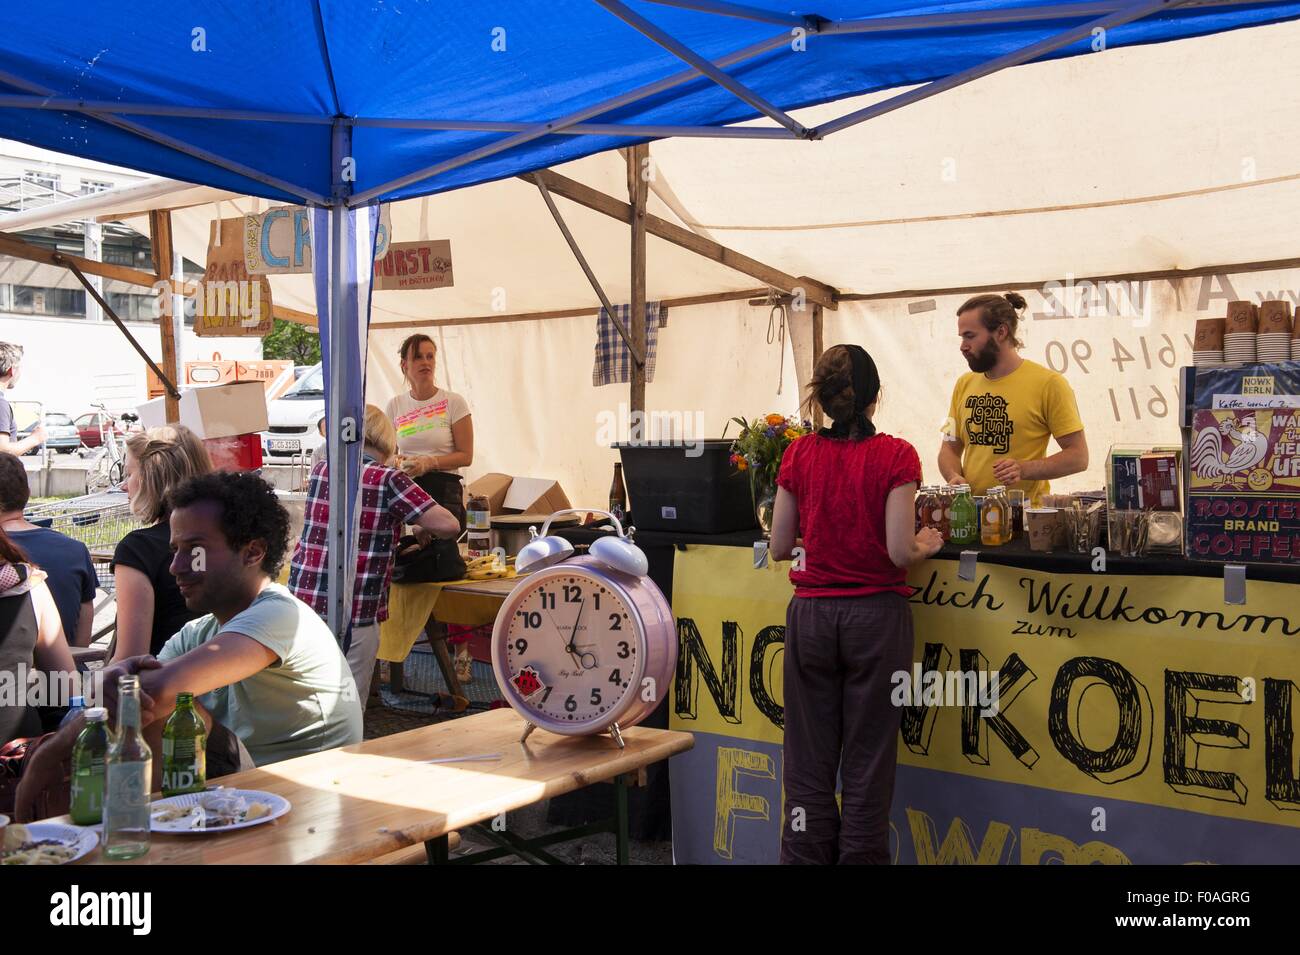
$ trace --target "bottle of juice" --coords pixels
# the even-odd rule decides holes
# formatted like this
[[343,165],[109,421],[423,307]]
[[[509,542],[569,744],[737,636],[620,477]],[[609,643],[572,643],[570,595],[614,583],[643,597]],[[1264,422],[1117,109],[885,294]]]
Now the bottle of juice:
[[998,485],[990,488],[986,496],[980,517],[981,527],[980,538],[984,546],[1001,546],[1008,542],[1010,522],[1010,505],[1005,486]]
[[937,519],[934,526],[939,531],[945,542],[949,541],[951,536],[952,505],[955,493],[950,485],[944,485],[936,488],[936,509]]
[[141,732],[140,694],[138,676],[130,675],[119,677],[118,716],[118,729],[109,748],[106,762],[103,854],[110,859],[123,860],[138,857],[148,852],[150,843],[150,798],[152,774],[152,753]]
[[106,760],[110,742],[107,720],[107,710],[101,706],[85,709],[85,724],[75,743],[72,758],[70,817],[76,825],[94,825],[102,822],[104,805]]
[[932,488],[928,486],[921,486],[918,490],[915,503],[916,521],[916,528],[917,532],[928,525],[930,510],[930,499]]
[[950,540],[953,544],[974,544],[979,536],[978,512],[967,483],[954,486],[954,496],[951,509]]
[[176,708],[165,724],[162,736],[163,764],[162,786],[163,796],[169,796],[205,791],[206,786],[206,730],[204,722],[195,709],[193,693],[181,691],[176,698]]

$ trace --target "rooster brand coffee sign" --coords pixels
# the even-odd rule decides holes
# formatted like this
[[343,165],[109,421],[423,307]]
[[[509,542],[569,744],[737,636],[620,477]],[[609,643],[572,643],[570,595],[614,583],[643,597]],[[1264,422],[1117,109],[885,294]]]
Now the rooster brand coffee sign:
[[1236,560],[1288,562],[1300,559],[1300,407],[1199,410],[1194,415],[1189,491],[1188,550],[1190,556]]

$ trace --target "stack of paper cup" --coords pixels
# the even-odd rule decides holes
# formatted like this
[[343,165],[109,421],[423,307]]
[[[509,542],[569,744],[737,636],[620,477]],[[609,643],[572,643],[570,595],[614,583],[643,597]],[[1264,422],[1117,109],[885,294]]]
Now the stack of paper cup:
[[1262,362],[1280,362],[1289,360],[1291,356],[1292,328],[1291,304],[1285,300],[1269,300],[1261,304],[1257,342],[1257,359]]
[[1293,336],[1291,344],[1291,359],[1300,361],[1300,322],[1294,322]]
[[1256,362],[1257,358],[1257,341],[1258,319],[1256,306],[1246,300],[1228,303],[1224,339],[1224,360],[1227,365],[1239,365]]
[[1224,361],[1225,318],[1220,318],[1197,320],[1193,349],[1193,367],[1210,367],[1222,365]]

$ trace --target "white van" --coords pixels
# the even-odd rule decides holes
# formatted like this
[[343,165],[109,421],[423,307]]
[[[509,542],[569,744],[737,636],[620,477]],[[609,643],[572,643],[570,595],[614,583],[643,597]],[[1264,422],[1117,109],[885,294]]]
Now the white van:
[[319,431],[319,421],[325,416],[325,399],[322,364],[316,364],[300,377],[282,397],[268,403],[268,430],[261,433],[264,457],[269,459],[294,457],[300,455],[308,457],[324,440]]

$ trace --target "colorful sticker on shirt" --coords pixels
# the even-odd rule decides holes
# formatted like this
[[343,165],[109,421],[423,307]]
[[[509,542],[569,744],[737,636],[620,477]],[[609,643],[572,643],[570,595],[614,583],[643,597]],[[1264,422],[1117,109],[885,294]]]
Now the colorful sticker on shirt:
[[1014,424],[1008,414],[1008,403],[1006,398],[986,393],[982,395],[972,395],[966,398],[965,406],[970,412],[964,423],[969,446],[991,446],[996,453],[1004,454],[1009,451]]
[[442,430],[450,428],[448,412],[448,399],[445,398],[435,403],[424,406],[398,416],[394,422],[399,438],[408,438],[416,434],[433,430]]

